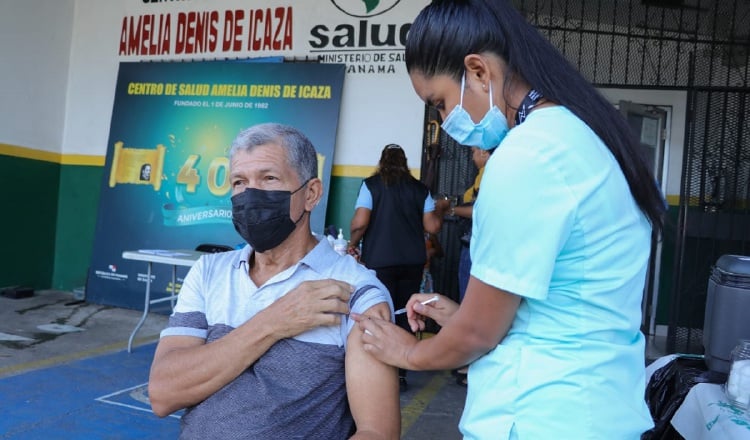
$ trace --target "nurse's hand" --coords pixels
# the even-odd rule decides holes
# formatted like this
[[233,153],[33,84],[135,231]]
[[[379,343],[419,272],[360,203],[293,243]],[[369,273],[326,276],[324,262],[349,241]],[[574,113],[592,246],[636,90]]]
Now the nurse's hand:
[[[439,326],[443,327],[458,309],[460,305],[443,295],[432,293],[420,293],[412,295],[407,303],[406,308],[409,325],[413,332],[425,330],[425,322],[428,317],[436,321]],[[437,296],[438,301],[433,301],[426,304],[421,304]]]
[[411,334],[387,320],[380,319],[375,317],[352,313],[348,316],[358,322],[358,326],[363,332],[362,339],[364,350],[382,362],[399,368],[412,369],[408,362],[408,353],[418,342],[415,336]]

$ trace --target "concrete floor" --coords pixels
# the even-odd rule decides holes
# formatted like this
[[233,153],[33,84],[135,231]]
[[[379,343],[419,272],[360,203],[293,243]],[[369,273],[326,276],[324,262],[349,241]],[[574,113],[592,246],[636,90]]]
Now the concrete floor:
[[[0,384],[3,415],[0,419],[0,439],[64,438],[69,439],[112,438],[123,439],[176,438],[179,427],[178,417],[157,418],[150,411],[146,389],[150,364],[158,335],[167,322],[167,315],[158,313],[150,314],[135,338],[133,353],[126,352],[128,338],[142,312],[75,301],[72,292],[50,291],[37,291],[31,298],[13,299],[0,296]],[[461,439],[457,427],[465,399],[466,389],[456,384],[449,371],[435,372],[409,372],[410,388],[401,394],[402,440]]]
[[[65,361],[119,350],[127,346],[127,339],[142,313],[138,311],[123,309],[77,301],[70,292],[50,291],[35,291],[34,297],[20,299],[11,299],[0,296],[0,377],[15,373],[57,364]],[[152,314],[137,334],[136,342],[154,341],[167,321],[167,315]]]

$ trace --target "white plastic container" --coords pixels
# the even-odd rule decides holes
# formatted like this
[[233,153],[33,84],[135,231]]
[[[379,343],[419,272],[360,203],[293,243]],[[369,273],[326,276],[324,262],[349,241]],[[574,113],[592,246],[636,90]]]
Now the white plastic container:
[[743,409],[748,409],[750,405],[750,340],[740,340],[739,344],[732,350],[731,355],[732,361],[727,382],[725,388],[726,394],[729,400],[733,405]]
[[338,236],[334,242],[333,248],[338,254],[343,255],[347,255],[347,248],[348,244],[347,240],[343,236],[343,231],[340,227]]

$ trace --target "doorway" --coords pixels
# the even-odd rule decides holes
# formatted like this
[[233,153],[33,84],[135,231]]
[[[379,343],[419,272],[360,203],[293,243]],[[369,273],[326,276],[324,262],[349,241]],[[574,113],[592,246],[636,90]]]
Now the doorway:
[[[642,104],[624,100],[620,100],[618,104],[619,109],[640,141],[640,152],[655,177],[655,183],[661,191],[662,195],[666,194],[667,177],[666,158],[668,154],[667,143],[669,127],[668,121],[669,113],[666,109],[659,106]],[[662,239],[655,233],[652,237],[649,264],[644,289],[642,303],[642,332],[651,335],[655,333],[659,286],[659,281],[661,269]]]

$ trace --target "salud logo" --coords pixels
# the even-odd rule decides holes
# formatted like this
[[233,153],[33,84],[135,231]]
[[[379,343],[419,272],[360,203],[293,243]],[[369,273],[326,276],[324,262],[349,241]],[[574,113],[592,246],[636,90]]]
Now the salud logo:
[[384,13],[388,11],[398,4],[401,0],[331,0],[335,7],[347,15],[360,18],[373,17]]

